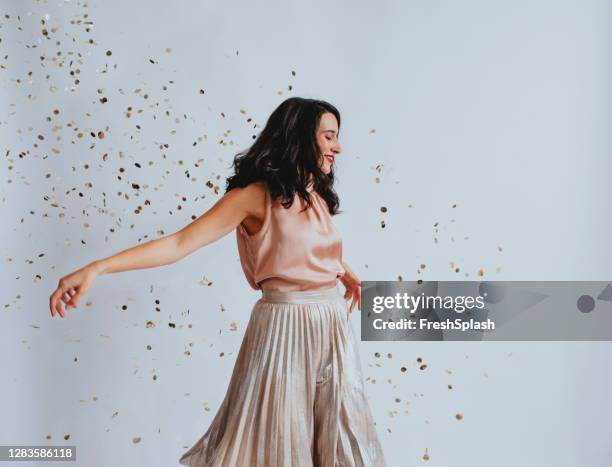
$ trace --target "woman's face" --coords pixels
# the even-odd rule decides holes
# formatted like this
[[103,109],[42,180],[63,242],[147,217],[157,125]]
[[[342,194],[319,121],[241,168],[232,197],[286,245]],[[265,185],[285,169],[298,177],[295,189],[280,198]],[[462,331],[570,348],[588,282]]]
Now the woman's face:
[[341,152],[341,147],[338,141],[338,124],[334,114],[326,112],[321,117],[317,131],[316,139],[319,147],[321,156],[320,161],[320,167],[323,173],[329,174],[337,154]]

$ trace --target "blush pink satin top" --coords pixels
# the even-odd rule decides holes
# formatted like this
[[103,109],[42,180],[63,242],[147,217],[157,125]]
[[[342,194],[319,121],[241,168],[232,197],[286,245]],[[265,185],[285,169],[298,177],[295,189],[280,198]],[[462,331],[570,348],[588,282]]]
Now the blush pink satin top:
[[309,186],[312,206],[304,212],[298,212],[305,207],[305,202],[296,194],[292,206],[288,209],[283,208],[280,197],[273,202],[269,191],[266,187],[266,212],[264,221],[259,231],[250,236],[241,223],[236,229],[236,235],[241,265],[247,280],[253,289],[287,291],[316,290],[334,287],[345,271],[342,265],[342,241],[340,233],[334,225],[325,200]]

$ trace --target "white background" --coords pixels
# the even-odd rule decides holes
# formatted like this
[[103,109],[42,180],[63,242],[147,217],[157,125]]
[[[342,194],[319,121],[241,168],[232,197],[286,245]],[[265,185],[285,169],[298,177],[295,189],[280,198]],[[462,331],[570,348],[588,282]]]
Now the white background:
[[[221,195],[233,155],[248,146],[279,102],[292,95],[325,99],[337,106],[342,116],[337,174],[342,213],[334,219],[344,237],[344,258],[362,280],[466,280],[483,268],[485,280],[607,280],[612,279],[610,157],[610,7],[608,1],[537,1],[253,2],[135,1],[129,2],[3,1],[0,34],[0,121],[2,238],[0,444],[75,444],[81,466],[178,466],[178,458],[207,428],[223,398],[252,305],[258,297],[242,276],[233,233],[171,266],[102,276],[68,319],[50,318],[48,298],[60,277],[92,261],[177,230],[208,210]],[[360,349],[369,397],[389,466],[610,467],[610,343],[535,343],[362,342]],[[359,315],[352,314],[352,325],[359,331]],[[594,313],[612,311],[600,302]],[[419,356],[428,367],[419,371]],[[104,130],[104,139],[90,136]]]

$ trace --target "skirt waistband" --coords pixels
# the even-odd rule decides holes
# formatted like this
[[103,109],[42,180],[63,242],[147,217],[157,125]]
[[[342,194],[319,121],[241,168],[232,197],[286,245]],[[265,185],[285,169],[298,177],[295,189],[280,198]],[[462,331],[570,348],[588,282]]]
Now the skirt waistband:
[[285,291],[263,290],[262,293],[262,301],[274,303],[311,303],[337,299],[342,297],[341,293],[337,285],[331,288],[320,290],[292,291]]

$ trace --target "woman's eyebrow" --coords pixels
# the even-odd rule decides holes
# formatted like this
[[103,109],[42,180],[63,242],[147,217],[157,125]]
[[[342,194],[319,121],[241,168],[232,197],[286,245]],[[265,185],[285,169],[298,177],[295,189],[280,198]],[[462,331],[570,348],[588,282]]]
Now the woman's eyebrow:
[[337,132],[334,130],[325,130],[322,132],[327,133],[325,132],[330,132],[335,134]]

